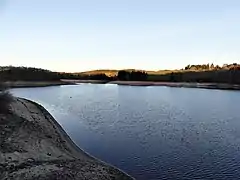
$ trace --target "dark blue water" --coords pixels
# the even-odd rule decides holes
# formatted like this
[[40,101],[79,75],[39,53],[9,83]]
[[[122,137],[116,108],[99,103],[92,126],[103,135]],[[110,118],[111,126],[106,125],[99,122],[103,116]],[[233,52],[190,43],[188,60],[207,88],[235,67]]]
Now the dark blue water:
[[39,88],[16,89],[12,90],[13,94],[33,100],[38,102],[48,109],[76,143],[80,147],[94,156],[120,168],[136,178],[142,180],[171,179],[239,179],[240,173],[240,92],[236,91],[230,91],[160,87],[137,87],[110,85],[82,84],[83,85]]

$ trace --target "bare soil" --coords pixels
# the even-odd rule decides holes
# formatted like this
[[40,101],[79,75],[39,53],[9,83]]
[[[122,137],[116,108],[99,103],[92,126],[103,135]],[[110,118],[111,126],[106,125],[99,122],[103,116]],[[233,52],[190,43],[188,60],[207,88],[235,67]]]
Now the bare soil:
[[121,171],[88,155],[74,144],[69,137],[51,115],[41,106],[33,102],[24,99],[14,98],[13,102],[11,103],[9,112],[0,115],[0,179],[5,180],[55,180],[78,180],[76,179],[85,180],[108,180],[113,179],[118,180],[127,180],[134,179]]

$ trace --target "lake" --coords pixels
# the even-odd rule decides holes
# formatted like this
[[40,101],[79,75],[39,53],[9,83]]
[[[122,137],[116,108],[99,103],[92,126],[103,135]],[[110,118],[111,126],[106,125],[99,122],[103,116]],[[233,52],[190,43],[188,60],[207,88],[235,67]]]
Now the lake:
[[78,146],[92,155],[121,169],[140,180],[177,179],[239,179],[240,173],[240,91],[230,91],[199,89],[160,87],[139,87],[123,86],[103,84],[78,84],[80,85],[37,88],[12,89],[11,91],[14,95],[30,99],[41,104],[50,112]]

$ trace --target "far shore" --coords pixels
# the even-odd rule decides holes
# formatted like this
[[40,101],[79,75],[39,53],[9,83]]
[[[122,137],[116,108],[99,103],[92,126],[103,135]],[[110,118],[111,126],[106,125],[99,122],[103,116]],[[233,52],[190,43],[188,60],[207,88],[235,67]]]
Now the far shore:
[[231,90],[240,90],[240,85],[236,84],[213,83],[205,83],[185,82],[164,82],[144,81],[117,81],[97,80],[71,80],[63,79],[59,81],[9,81],[5,83],[7,87],[12,88],[17,88],[38,87],[58,86],[63,85],[72,85],[88,83],[91,84],[112,84],[130,86],[163,86],[171,87],[198,88],[210,89]]
[[228,90],[240,90],[240,85],[236,84],[232,84],[216,83],[204,83],[186,82],[163,82],[145,81],[114,81],[96,80],[62,80],[65,82],[69,82],[79,84],[77,83],[82,83],[101,84],[112,84],[130,86],[162,86],[173,87],[196,88],[213,89]]
[[76,84],[74,82],[58,81],[8,81],[4,83],[6,84],[5,85],[10,88],[19,88],[36,87],[44,87],[53,86],[68,85],[72,85]]
[[213,83],[203,83],[185,82],[160,82],[142,81],[111,81],[113,82],[109,82],[109,84],[125,85],[132,86],[159,86],[176,87],[193,88],[198,88],[213,89],[230,90],[240,90],[240,85],[232,84]]
[[62,82],[71,83],[77,84],[78,83],[83,83],[98,84],[105,84],[110,82],[107,80],[85,80],[71,79],[61,79]]

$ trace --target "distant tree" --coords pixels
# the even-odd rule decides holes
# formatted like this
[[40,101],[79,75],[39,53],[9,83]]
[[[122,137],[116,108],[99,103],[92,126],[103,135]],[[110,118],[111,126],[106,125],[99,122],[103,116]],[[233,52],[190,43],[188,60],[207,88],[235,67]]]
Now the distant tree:
[[185,68],[185,70],[189,70],[191,67],[191,65],[187,65]]
[[117,76],[118,80],[127,81],[143,81],[147,80],[148,74],[146,72],[142,71],[134,71],[134,70],[129,72],[129,71],[128,71],[123,70],[119,71]]
[[220,70],[222,68],[218,65],[216,65],[214,69],[216,70]]
[[209,62],[206,66],[206,69],[209,70],[210,68]]
[[89,79],[94,80],[109,80],[109,77],[105,74],[93,74],[95,75],[91,75],[90,74]]
[[170,75],[170,80],[171,82],[175,82],[175,74],[172,72]]
[[212,71],[215,67],[213,63],[212,63],[210,67],[210,68]]
[[129,76],[129,80],[136,81],[143,81],[147,80],[147,73],[143,71],[133,71],[131,72],[130,72]]
[[225,69],[229,68],[228,67],[228,64],[223,64],[222,68]]
[[120,70],[117,75],[118,80],[124,80],[122,81],[129,80],[129,77],[130,73],[124,70]]
[[60,78],[59,73],[53,72],[47,70],[34,68],[20,67],[14,67],[10,66],[8,67],[2,67],[0,73],[0,75],[3,80],[10,81],[51,81],[60,80]]

